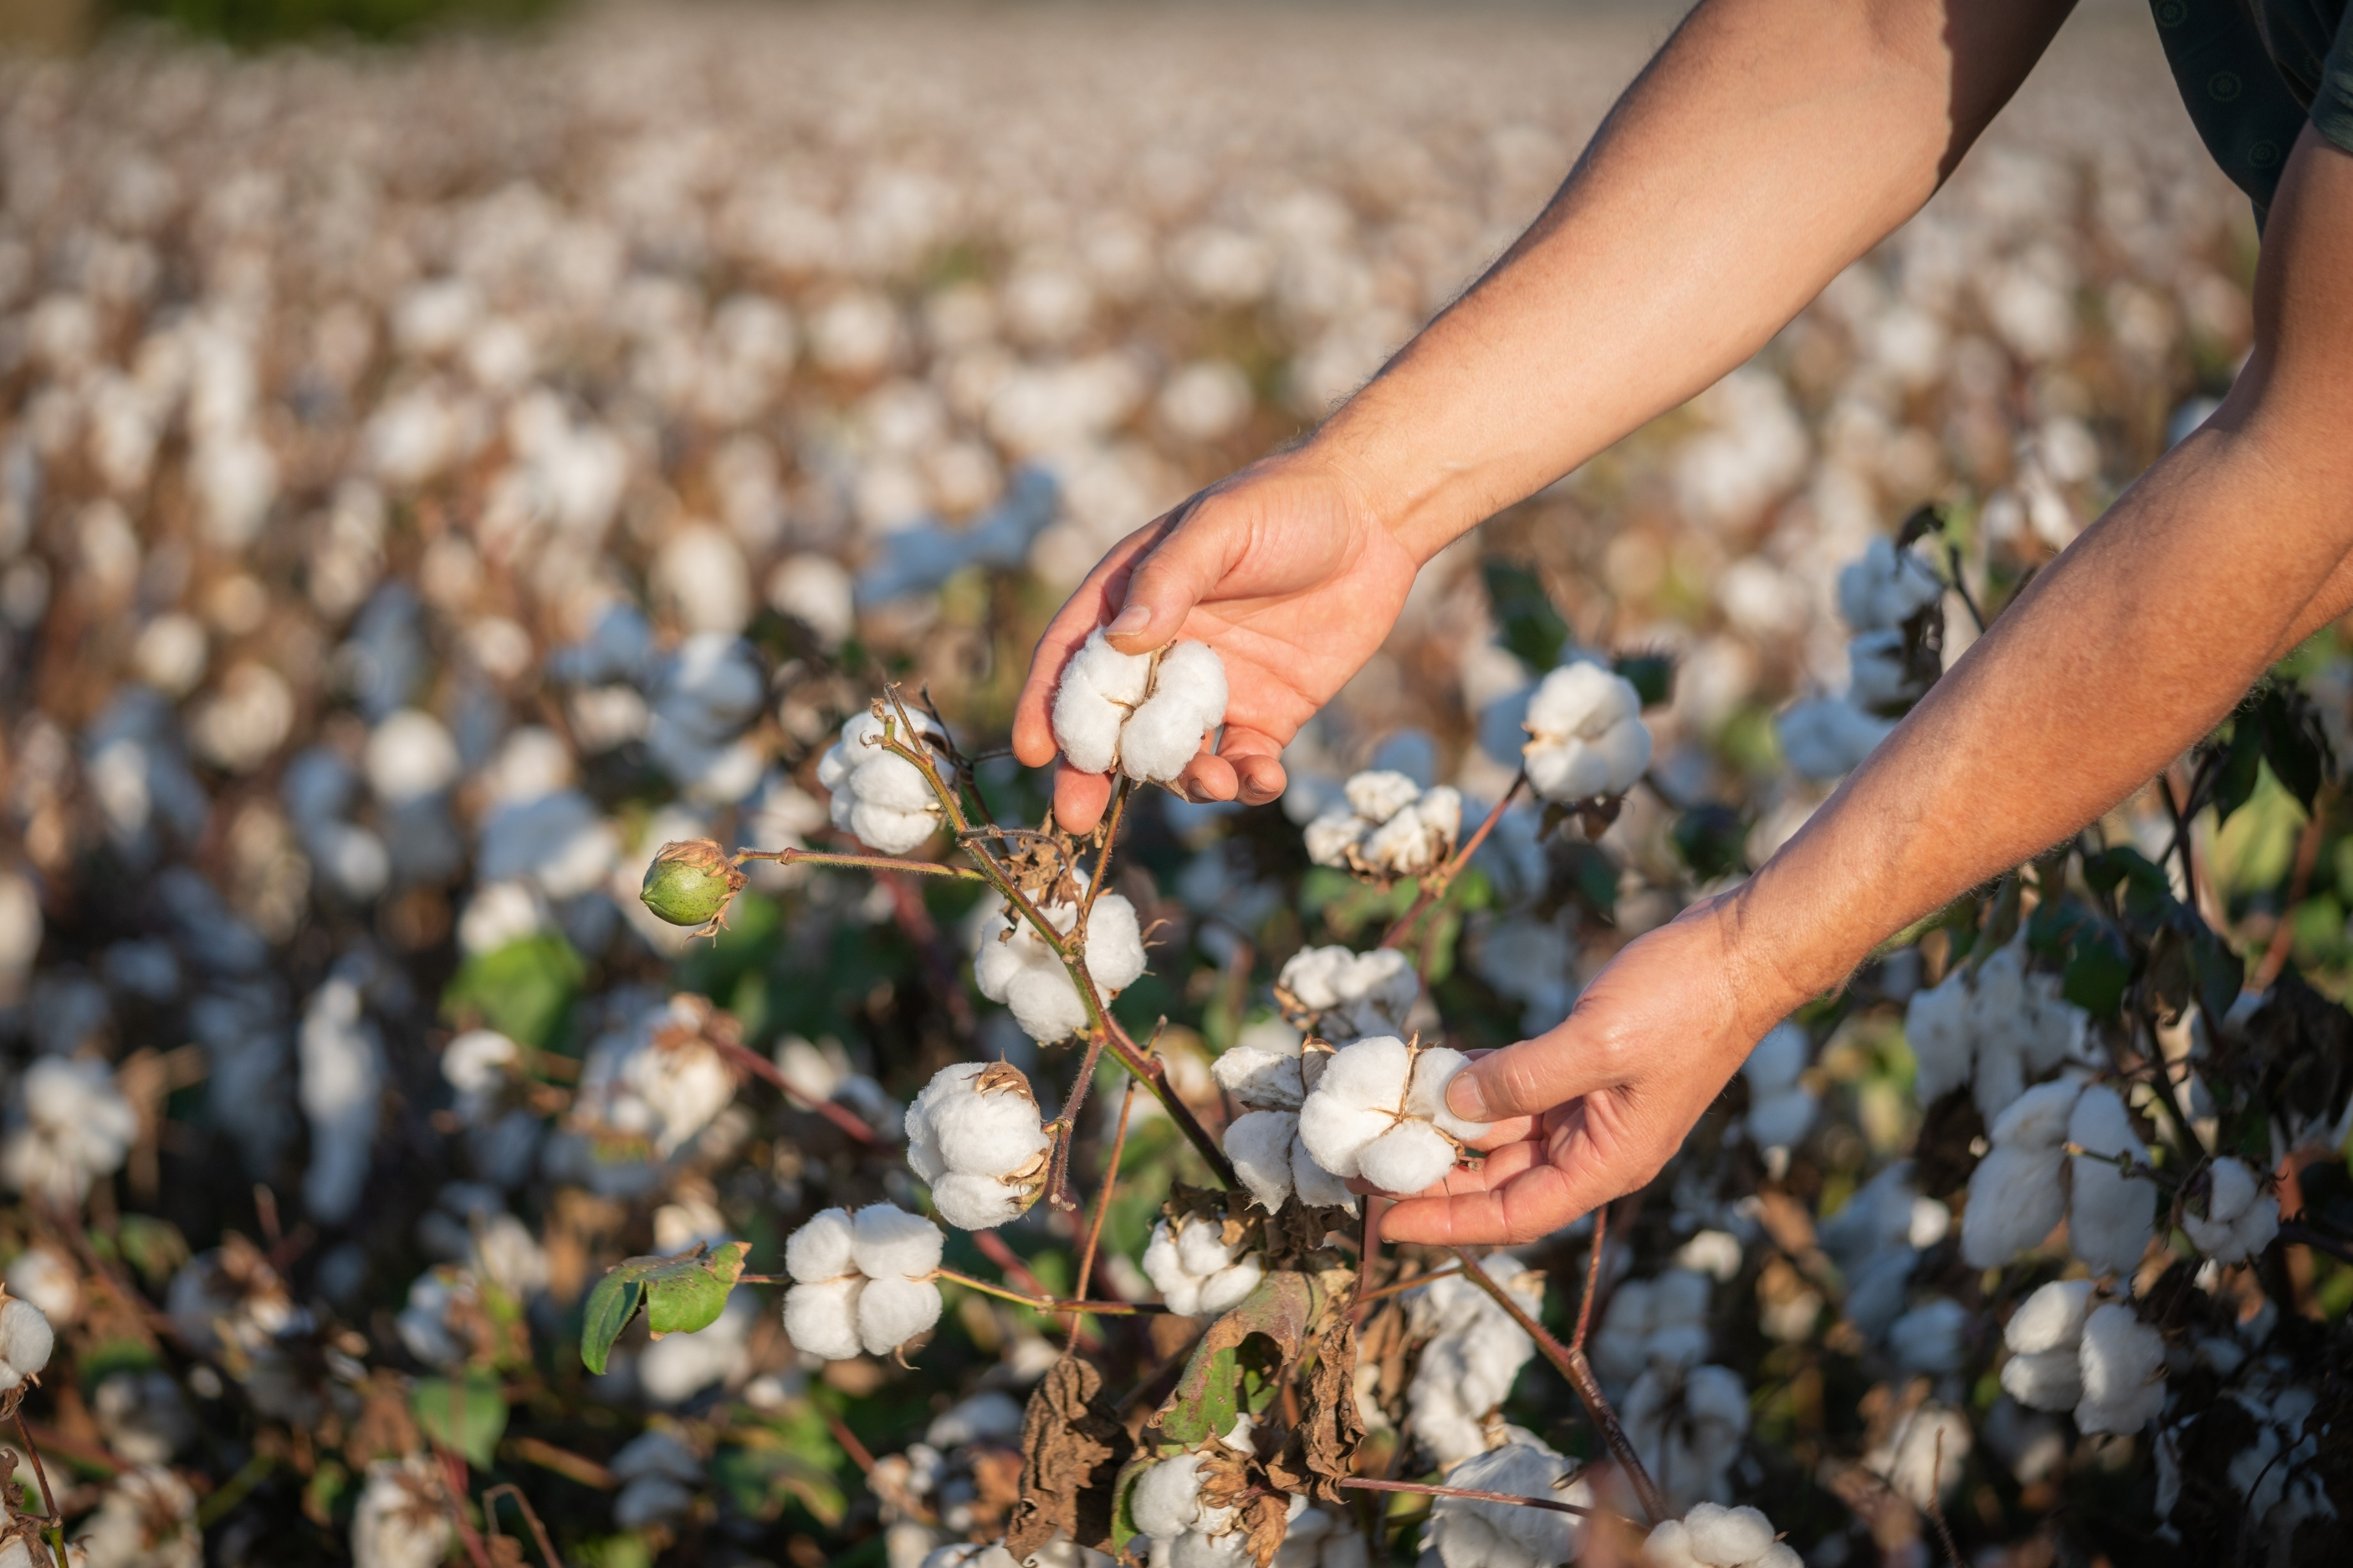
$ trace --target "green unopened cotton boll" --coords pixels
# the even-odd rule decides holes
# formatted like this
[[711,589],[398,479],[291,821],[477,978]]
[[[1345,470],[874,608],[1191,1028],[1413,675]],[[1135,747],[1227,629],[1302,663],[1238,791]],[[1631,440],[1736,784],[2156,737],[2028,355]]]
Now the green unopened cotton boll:
[[701,839],[665,843],[648,868],[639,897],[647,908],[664,921],[682,927],[702,927],[720,918],[734,895],[746,884],[746,879],[714,841]]

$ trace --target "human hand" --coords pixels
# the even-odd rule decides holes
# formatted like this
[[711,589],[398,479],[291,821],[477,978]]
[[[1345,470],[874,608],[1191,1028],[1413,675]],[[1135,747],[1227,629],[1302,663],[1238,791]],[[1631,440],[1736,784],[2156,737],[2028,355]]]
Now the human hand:
[[[1098,626],[1123,652],[1145,653],[1183,637],[1208,643],[1223,658],[1230,697],[1216,751],[1203,749],[1174,784],[1188,800],[1263,804],[1281,795],[1286,783],[1279,753],[1298,730],[1379,647],[1401,608],[1421,562],[1380,522],[1332,467],[1301,450],[1264,459],[1208,488],[1117,544],[1076,591],[1042,636],[1016,709],[1012,748],[1024,765],[1040,766],[1057,755],[1049,713],[1063,665]],[[1055,780],[1055,820],[1069,831],[1086,833],[1099,822],[1112,788],[1108,776],[1077,773],[1064,763]]]
[[1739,946],[1736,894],[1696,903],[1675,921],[1629,943],[1585,990],[1567,1021],[1545,1035],[1481,1057],[1449,1087],[1449,1108],[1465,1119],[1495,1121],[1481,1168],[1454,1170],[1438,1188],[1394,1203],[1379,1222],[1385,1240],[1455,1246],[1524,1243],[1552,1232],[1654,1177],[1761,1037],[1803,998]]

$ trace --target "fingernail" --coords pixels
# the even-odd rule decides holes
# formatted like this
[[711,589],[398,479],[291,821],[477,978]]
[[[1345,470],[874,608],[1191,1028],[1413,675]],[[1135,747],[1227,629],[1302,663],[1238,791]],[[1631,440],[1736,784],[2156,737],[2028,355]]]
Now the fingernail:
[[1106,637],[1127,637],[1139,634],[1148,629],[1152,620],[1151,613],[1147,607],[1138,605],[1132,605],[1125,608],[1105,629]]
[[1448,1108],[1454,1116],[1469,1121],[1486,1121],[1495,1120],[1490,1113],[1480,1084],[1474,1073],[1467,1070],[1457,1074],[1448,1087],[1446,1097]]

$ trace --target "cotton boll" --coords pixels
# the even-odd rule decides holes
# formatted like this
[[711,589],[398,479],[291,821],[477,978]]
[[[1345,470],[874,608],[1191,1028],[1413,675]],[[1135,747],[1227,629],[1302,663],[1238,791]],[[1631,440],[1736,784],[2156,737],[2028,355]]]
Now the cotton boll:
[[1915,1062],[1915,1095],[1924,1108],[1969,1081],[1972,1061],[1970,1031],[1972,998],[1965,968],[1957,967],[1936,985],[1915,992],[1906,1004],[1905,1033]]
[[1147,963],[1137,914],[1131,901],[1120,894],[1105,891],[1097,898],[1088,918],[1084,952],[1088,973],[1099,986],[1112,993],[1125,989],[1143,974]]
[[27,1379],[35,1379],[47,1367],[54,1347],[54,1331],[47,1316],[31,1301],[11,1298],[0,1300],[0,1394],[14,1389]]
[[1002,1178],[1026,1166],[1046,1152],[1051,1141],[1039,1123],[1038,1107],[1025,1082],[1017,1087],[947,1097],[933,1110],[930,1130],[947,1169]]
[[1301,1110],[1300,1134],[1312,1154],[1324,1168],[1344,1178],[1359,1174],[1363,1152],[1396,1124],[1406,1094],[1412,1058],[1405,1042],[1393,1037],[1377,1037],[1358,1041],[1335,1053]]
[[878,1355],[888,1354],[937,1322],[944,1304],[938,1286],[929,1280],[898,1278],[877,1278],[870,1279],[857,1304],[858,1331],[865,1350]]
[[1898,550],[1891,540],[1874,537],[1867,546],[1863,556],[1842,568],[1838,580],[1838,600],[1841,616],[1858,632],[1896,627],[1944,595],[1944,584],[1924,560],[1908,550]]
[[1357,1197],[1348,1187],[1345,1179],[1327,1170],[1317,1162],[1303,1139],[1294,1135],[1292,1145],[1292,1178],[1295,1193],[1302,1204],[1310,1207],[1354,1206]]
[[1099,627],[1071,658],[1059,684],[1050,717],[1056,742],[1069,763],[1082,773],[1109,773],[1117,761],[1122,728],[1150,690],[1153,671],[1150,655],[1129,655],[1111,647]]
[[1358,1175],[1380,1190],[1402,1194],[1420,1192],[1438,1184],[1454,1165],[1458,1155],[1454,1143],[1427,1121],[1403,1121],[1363,1148],[1358,1160]]
[[1305,1092],[1298,1042],[1294,1039],[1288,1054],[1238,1042],[1212,1062],[1211,1070],[1220,1088],[1244,1105],[1265,1110],[1295,1110],[1303,1100]]
[[[2073,1161],[2069,1217],[2070,1246],[2078,1257],[2095,1270],[2126,1274],[2137,1266],[2153,1234],[2156,1193],[2154,1183],[2127,1173],[2107,1162],[2078,1155]],[[2103,1084],[2084,1089],[2067,1124],[2068,1139],[2093,1153],[2122,1155],[2145,1164],[2148,1151],[2134,1132],[2121,1097]]]
[[2210,1186],[2204,1216],[2185,1208],[2182,1226],[2195,1247],[2222,1264],[2240,1262],[2267,1247],[2278,1229],[2278,1203],[2262,1188],[2253,1171],[2241,1160],[2226,1156],[2214,1161],[2210,1170]]
[[1134,1483],[1130,1498],[1130,1517],[1140,1532],[1157,1541],[1174,1541],[1194,1524],[1200,1514],[1198,1470],[1201,1456],[1188,1453],[1172,1457],[1146,1468]]
[[1022,1189],[987,1176],[954,1172],[931,1184],[932,1204],[943,1220],[956,1228],[976,1231],[992,1229],[1018,1218],[1029,1207],[1028,1196]]
[[1763,1556],[1775,1542],[1771,1523],[1762,1512],[1751,1507],[1729,1508],[1704,1502],[1694,1506],[1683,1519],[1688,1551],[1694,1559],[1713,1568],[1738,1568]]
[[433,1568],[443,1561],[452,1543],[453,1531],[443,1500],[443,1482],[435,1462],[421,1454],[399,1459],[378,1459],[368,1466],[366,1482],[353,1514],[351,1530],[351,1552],[355,1568]]
[[[1504,1564],[1552,1568],[1575,1558],[1583,1535],[1583,1521],[1573,1515],[1470,1499],[1446,1497],[1434,1500],[1426,1542],[1435,1546],[1446,1568],[1500,1568]],[[1465,1489],[1546,1498],[1583,1505],[1591,1503],[1590,1489],[1582,1480],[1564,1485],[1573,1468],[1549,1447],[1524,1435],[1501,1447],[1468,1458],[1448,1473],[1448,1484]]]
[[2161,1411],[2164,1396],[2165,1346],[2157,1329],[2140,1321],[2128,1307],[2111,1303],[2093,1310],[2085,1323],[2081,1348],[2084,1395],[2074,1413],[2078,1426],[2084,1432],[2128,1433],[2137,1431]]
[[1793,771],[1804,778],[1825,782],[1840,779],[1858,766],[1894,731],[1895,721],[1868,714],[1844,700],[1825,698],[1798,703],[1776,717],[1775,729],[1780,751]]
[[2024,1355],[2065,1349],[2072,1350],[2079,1342],[2091,1308],[2094,1287],[2092,1280],[2052,1281],[2040,1288],[2016,1309],[2005,1328],[2004,1340],[2010,1350]]
[[800,1352],[829,1360],[853,1359],[860,1353],[861,1342],[859,1323],[860,1299],[868,1283],[861,1276],[854,1276],[797,1285],[786,1291],[783,1310],[783,1326],[787,1340]]
[[1180,1266],[1196,1277],[1206,1278],[1222,1269],[1233,1260],[1233,1249],[1223,1241],[1220,1227],[1198,1221],[1185,1226],[1177,1236],[1177,1254]]
[[1961,1251],[1964,1261],[1973,1268],[1999,1268],[2042,1241],[2067,1213],[2067,1192],[2061,1179],[2063,1156],[2054,1148],[1998,1146],[1978,1163],[1968,1183],[1968,1199],[1963,1216]]
[[1150,695],[1128,719],[1120,735],[1120,764],[1123,772],[1140,782],[1165,782],[1175,779],[1200,749],[1206,734],[1223,721],[1228,703],[1228,685],[1221,658],[1206,643],[1179,642],[1162,654]]
[[2052,1411],[2073,1410],[2083,1398],[2083,1382],[2080,1352],[2073,1345],[2035,1352],[2012,1354],[2000,1371],[2002,1389],[2021,1404],[2036,1410]]
[[1469,1058],[1461,1052],[1443,1047],[1427,1047],[1416,1053],[1405,1108],[1406,1115],[1422,1119],[1454,1139],[1468,1142],[1482,1137],[1492,1131],[1493,1123],[1469,1121],[1455,1115],[1447,1108],[1446,1090],[1455,1077],[1470,1066]]
[[945,1235],[931,1221],[885,1203],[860,1208],[852,1215],[853,1255],[859,1269],[871,1279],[923,1277],[939,1268],[944,1248]]
[[814,1284],[840,1278],[856,1270],[856,1231],[848,1209],[834,1207],[820,1211],[787,1237],[786,1258],[787,1273],[795,1281]]
[[81,1295],[78,1270],[62,1254],[48,1247],[37,1245],[26,1248],[9,1262],[5,1273],[5,1290],[33,1306],[53,1323],[69,1323],[79,1315]]
[[2026,1091],[1991,1123],[1989,1135],[1995,1146],[2054,1151],[2070,1136],[2068,1130],[2071,1115],[2083,1090],[2080,1085],[2064,1080],[2038,1086]]
[[1631,682],[1598,665],[1580,661],[1548,673],[1532,698],[1524,725],[1530,737],[1522,749],[1530,784],[1546,800],[1570,801],[1624,794],[1649,766],[1652,739],[1640,719],[1641,699]]
[[1642,1542],[1641,1561],[1649,1568],[1699,1568],[1699,1560],[1692,1553],[1688,1529],[1682,1520],[1669,1520],[1653,1528]]
[[[928,839],[939,826],[939,805],[923,776],[914,764],[881,745],[885,724],[870,711],[851,716],[843,725],[839,741],[820,759],[818,782],[830,793],[830,816],[836,827],[850,833],[877,852],[903,856]],[[946,737],[928,714],[911,711],[910,720],[919,734],[912,736],[893,722],[896,741],[912,747],[923,743],[934,750]]]
[[1198,1314],[1201,1281],[1185,1271],[1178,1257],[1177,1241],[1165,1220],[1156,1223],[1142,1259],[1143,1269],[1173,1314],[1188,1317]]
[[1219,1270],[1202,1283],[1199,1297],[1199,1312],[1209,1317],[1220,1314],[1239,1304],[1256,1289],[1263,1275],[1262,1266],[1255,1257],[1246,1257],[1230,1266]]

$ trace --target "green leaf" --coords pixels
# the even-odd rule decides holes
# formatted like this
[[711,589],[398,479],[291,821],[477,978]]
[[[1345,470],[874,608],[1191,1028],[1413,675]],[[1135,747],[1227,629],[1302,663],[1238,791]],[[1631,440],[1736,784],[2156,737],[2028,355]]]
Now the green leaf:
[[463,1455],[476,1468],[488,1468],[507,1424],[508,1407],[498,1377],[485,1370],[470,1370],[459,1379],[430,1377],[418,1380],[412,1388],[411,1413],[420,1427],[437,1442]]
[[652,1336],[699,1331],[717,1320],[743,1270],[748,1248],[744,1243],[729,1242],[712,1253],[703,1246],[671,1258],[631,1258],[609,1271],[592,1291],[586,1306],[581,1345],[581,1360],[591,1373],[605,1373],[611,1347],[642,1306],[647,1310]]
[[2132,961],[2111,932],[2087,925],[2079,929],[2071,943],[2063,973],[2062,993],[2065,999],[2100,1019],[2116,1017],[2132,977]]
[[1239,1415],[1261,1411],[1272,1401],[1284,1369],[1299,1359],[1320,1304],[1318,1289],[1307,1275],[1289,1270],[1269,1274],[1248,1298],[1212,1324],[1197,1344],[1186,1370],[1155,1419],[1166,1438],[1191,1447],[1230,1432]]
[[584,959],[559,932],[547,931],[516,941],[492,951],[467,958],[442,995],[442,1013],[454,1023],[476,1018],[533,1049],[550,1049],[560,1036],[586,971]]
[[1612,661],[1614,671],[1635,687],[1644,708],[1663,706],[1672,700],[1676,663],[1674,656],[1665,651],[1618,655]]
[[1671,828],[1671,837],[1679,855],[1701,880],[1713,880],[1742,868],[1745,863],[1746,831],[1739,815],[1728,805],[1707,802],[1679,816]]
[[1505,648],[1539,674],[1554,669],[1569,637],[1568,628],[1533,570],[1514,563],[1491,558],[1482,563],[1482,572],[1495,619],[1502,628],[1502,641]]

